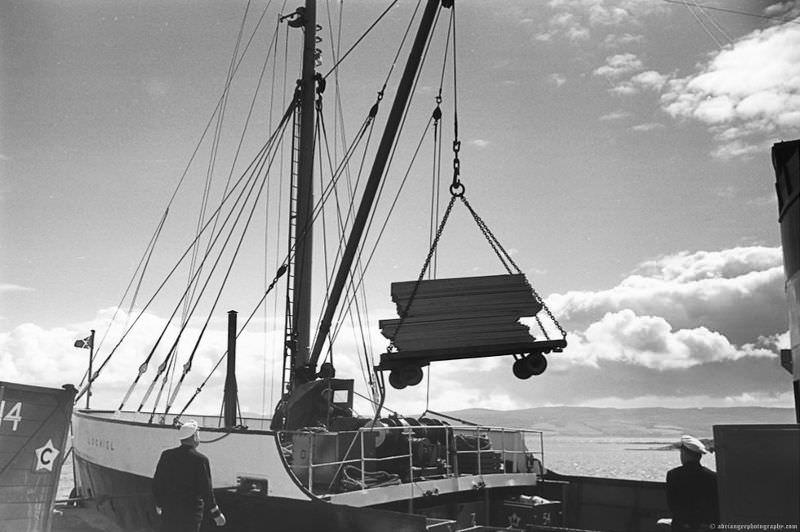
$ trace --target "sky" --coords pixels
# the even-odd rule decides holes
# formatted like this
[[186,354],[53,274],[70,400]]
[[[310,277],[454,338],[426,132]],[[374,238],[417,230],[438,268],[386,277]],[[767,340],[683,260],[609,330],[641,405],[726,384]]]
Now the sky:
[[[365,278],[366,305],[359,309],[369,338],[362,343],[355,325],[345,320],[333,351],[338,376],[353,375],[362,394],[360,348],[366,344],[376,359],[389,343],[379,335],[378,320],[395,317],[389,284],[416,278],[429,248],[434,152],[430,131],[415,162],[409,163],[442,86],[442,183],[437,212],[443,213],[452,172],[453,117],[457,111],[461,176],[469,201],[547,303],[568,334],[568,349],[549,357],[548,371],[527,381],[513,378],[510,357],[433,364],[420,387],[388,391],[387,406],[408,413],[476,407],[507,409],[552,405],[633,407],[792,406],[791,376],[779,366],[778,352],[789,344],[771,144],[800,137],[800,6],[791,1],[709,0],[703,3],[638,0],[456,1],[456,67],[451,52],[443,69],[449,12],[441,14],[375,218],[382,222],[406,173],[408,179]],[[45,385],[80,383],[89,355],[72,344],[96,328],[99,360],[105,358],[132,322],[136,323],[96,382],[92,406],[116,408],[176,306],[177,286],[144,308],[150,294],[193,238],[215,130],[219,132],[210,195],[219,198],[227,175],[238,177],[276,124],[299,71],[298,29],[289,34],[277,15],[293,11],[277,2],[157,1],[10,1],[0,8],[0,379]],[[201,308],[186,328],[191,338],[211,319],[176,406],[201,384],[225,349],[225,310],[236,309],[243,320],[271,280],[286,249],[286,181],[270,177],[263,196],[229,286],[213,312]],[[329,159],[339,161],[380,90],[416,3],[400,0],[329,77],[324,99],[327,151],[316,163],[324,186]],[[238,375],[242,410],[270,412],[280,391],[283,288],[281,283],[240,338]],[[501,274],[503,270],[466,210],[456,203],[435,258],[439,277]],[[331,71],[334,49],[347,50],[390,2],[320,2],[320,73]],[[122,297],[176,186],[188,166],[181,194],[170,206],[170,215],[134,305]],[[335,256],[338,221],[334,207],[327,208],[316,227],[319,265]],[[194,406],[217,413],[223,374],[216,372]],[[166,351],[160,349],[126,405],[136,407]],[[234,50],[239,58],[220,127],[214,111],[222,95]],[[387,88],[370,147],[373,151],[395,89]],[[285,175],[290,155],[288,141],[273,163]],[[325,290],[315,290],[313,316],[317,317]],[[247,117],[250,137],[235,153]],[[348,175],[355,181],[362,151],[358,151]],[[181,346],[179,365],[190,355],[192,340]],[[389,79],[396,83],[408,43]],[[173,319],[165,334],[167,344],[179,326]],[[334,195],[346,206],[344,182]],[[324,285],[325,267],[317,266],[316,280]],[[376,228],[367,237],[368,250],[378,237]]]

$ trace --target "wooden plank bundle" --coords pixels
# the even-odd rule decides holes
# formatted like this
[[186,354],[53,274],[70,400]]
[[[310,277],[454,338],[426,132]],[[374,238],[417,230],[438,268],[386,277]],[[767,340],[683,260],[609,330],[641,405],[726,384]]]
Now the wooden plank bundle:
[[421,281],[411,301],[416,281],[392,283],[391,294],[399,316],[406,312],[405,318],[380,320],[382,334],[393,341],[399,352],[482,347],[529,343],[533,342],[528,327],[518,322],[520,317],[536,315],[542,308],[541,303],[534,297],[532,288],[523,274],[428,280]]

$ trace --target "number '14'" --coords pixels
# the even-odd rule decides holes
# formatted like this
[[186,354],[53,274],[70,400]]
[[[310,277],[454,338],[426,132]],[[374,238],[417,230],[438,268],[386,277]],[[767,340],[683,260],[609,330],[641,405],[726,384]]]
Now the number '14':
[[6,401],[0,401],[0,423],[5,422],[13,423],[12,431],[17,431],[19,423],[22,421],[21,413],[22,407],[22,402],[17,402],[9,409],[8,413],[5,413]]

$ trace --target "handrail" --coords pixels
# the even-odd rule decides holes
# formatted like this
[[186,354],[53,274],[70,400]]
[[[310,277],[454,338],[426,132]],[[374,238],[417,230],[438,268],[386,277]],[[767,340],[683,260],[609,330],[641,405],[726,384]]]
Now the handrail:
[[[313,493],[319,478],[324,486],[330,478],[327,489],[316,487],[320,494],[329,493],[334,481],[339,478],[346,466],[350,465],[360,468],[360,490],[372,489],[367,484],[368,469],[377,464],[408,460],[402,474],[407,474],[407,478],[396,482],[411,485],[413,497],[414,486],[420,477],[414,468],[420,465],[414,458],[414,434],[424,434],[429,437],[439,434],[445,437],[430,439],[443,443],[444,451],[436,454],[441,469],[434,478],[450,478],[472,475],[480,478],[489,475],[516,473],[531,473],[539,476],[544,470],[543,432],[538,430],[483,426],[421,425],[405,425],[392,427],[362,427],[355,431],[340,431],[328,432],[295,430],[280,432],[285,435],[302,434],[311,436],[307,453],[308,462],[294,468],[297,474],[300,466],[305,472],[301,481]],[[386,438],[399,432],[407,441],[398,440],[398,444],[407,444],[407,453],[393,453],[389,456],[368,456],[365,434],[379,432],[386,434]],[[341,441],[350,442],[345,449],[337,448],[335,460],[315,461],[315,451],[319,438],[353,435]],[[497,454],[500,460],[497,470],[487,470],[483,458],[490,453]],[[457,436],[471,436],[475,438],[475,449],[460,449]],[[459,466],[459,460],[471,455],[475,457],[475,467]],[[485,449],[485,442],[489,440],[489,447]],[[476,485],[483,486],[482,479]],[[541,467],[534,466],[537,460]],[[354,445],[358,437],[358,448]],[[539,449],[529,449],[529,445]],[[357,478],[351,478],[358,484]]]

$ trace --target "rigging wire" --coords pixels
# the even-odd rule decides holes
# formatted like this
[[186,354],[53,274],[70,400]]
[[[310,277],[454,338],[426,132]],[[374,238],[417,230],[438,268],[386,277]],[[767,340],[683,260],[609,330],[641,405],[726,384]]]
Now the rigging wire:
[[[261,86],[266,72],[266,68],[269,61],[269,53],[267,53],[263,64],[260,73],[243,126],[242,131],[233,158],[223,192],[223,196],[228,190],[233,177],[234,170],[243,146],[246,133],[250,123]],[[197,287],[196,281],[191,296],[184,301],[184,314],[182,320],[184,323],[181,330],[185,328],[191,316],[189,309],[190,304],[194,297]],[[174,348],[168,355],[173,371],[176,366],[175,361],[178,356],[172,357],[172,351],[178,350],[178,343],[176,342]],[[158,404],[167,381],[166,375],[156,399],[156,404]],[[217,217],[211,230],[212,235],[216,232],[217,224],[219,217]],[[210,238],[205,253],[206,257],[210,252],[212,243]],[[159,366],[159,371],[156,376],[156,380],[163,371]],[[142,404],[143,405],[150,393],[149,389]],[[169,396],[172,387],[170,382]]]
[[[429,51],[435,28],[438,22],[438,17],[439,11],[434,21],[424,49],[420,63],[420,67],[417,72],[409,96],[409,101],[407,109],[413,99],[420,78],[421,72]],[[373,209],[367,222],[363,237],[356,256],[356,261],[361,261],[366,244],[366,239],[371,230],[376,215],[377,209]],[[392,165],[397,148],[399,139],[405,126],[408,115],[407,111],[403,116],[398,128],[394,144],[388,158],[387,169]],[[376,194],[376,203],[381,199],[386,182],[385,178],[381,183]],[[347,308],[352,304],[353,297],[345,297],[346,304],[342,305],[338,312],[340,317],[344,309]],[[366,263],[368,267],[380,241],[381,231],[373,247],[370,257]],[[360,276],[357,286],[363,285],[364,275]],[[384,228],[393,210],[392,206],[384,224]],[[341,329],[341,325],[336,328],[336,333]],[[396,204],[396,198],[392,204]],[[336,339],[336,334],[332,337]]]
[[326,78],[339,67],[339,66],[347,57],[375,27],[392,8],[396,5],[398,0],[394,0],[355,42],[339,59],[323,77]]
[[[190,314],[194,313],[217,265],[222,257],[235,228],[236,223],[239,219],[257,181],[258,166],[248,179],[248,183],[243,189],[227,216],[223,225],[218,233],[213,236],[212,247],[216,244],[221,236],[240,200],[244,197],[239,213],[236,217],[228,235],[222,245],[217,258],[212,267],[212,271],[208,275],[204,284],[191,309]],[[203,266],[211,253],[207,253],[203,257],[200,264],[174,310],[170,316],[147,357],[139,369],[137,376],[130,387],[118,409],[121,411],[142,376],[147,370],[149,363],[167,332],[177,312],[187,297],[191,288],[199,279]],[[187,319],[181,326],[175,341],[170,349],[170,353],[176,350],[179,341],[188,323]],[[141,411],[141,404],[137,411]],[[250,190],[245,192],[249,185]],[[152,385],[147,394],[152,390]],[[180,382],[176,387],[180,387]]]
[[[357,356],[364,380],[372,388],[374,383],[371,382],[370,374],[366,369],[371,366],[368,356],[370,352],[366,344],[366,335],[364,328],[363,320],[361,320],[361,305],[356,300],[356,318],[354,318],[352,312],[349,313],[350,321],[354,326],[359,328],[364,357],[367,361],[366,366],[361,356]],[[337,261],[341,254],[346,232],[344,223],[341,214],[341,210],[338,192],[338,187],[334,187],[334,193],[337,209],[337,225],[340,245],[337,254]],[[321,128],[322,136],[321,134],[320,151],[324,142],[326,149],[328,165],[332,176],[334,173],[334,161],[331,155],[330,146],[324,120],[324,115],[319,112],[318,117]],[[329,288],[333,280],[332,276],[329,276],[326,268],[327,287]],[[342,167],[349,179],[349,164],[343,164]],[[332,364],[332,351],[330,348],[326,354],[325,361],[330,358]],[[355,265],[356,271],[361,271],[361,264],[356,262]],[[351,194],[350,210],[352,210],[354,196]],[[348,279],[349,286],[353,286],[352,275]],[[319,167],[322,168],[322,160]],[[329,335],[329,346],[330,344],[330,333]],[[321,315],[318,321],[321,321]]]
[[[263,308],[262,321],[263,349],[262,355],[261,392],[261,414],[266,411],[267,370],[268,334],[268,314],[267,303],[265,300]],[[265,199],[264,212],[264,221],[263,262],[264,266],[263,279],[264,286],[268,281],[269,241],[269,223],[270,205],[272,182],[268,183]],[[271,127],[273,122],[275,79],[275,73],[277,69],[277,43],[275,38],[271,43],[269,48],[273,50],[273,57],[270,95],[268,109],[267,130]],[[275,35],[276,39],[279,33],[276,29]],[[280,25],[279,20],[275,24]]]
[[[335,186],[338,179],[338,177],[328,184],[318,200],[312,212],[312,216],[309,225],[312,225],[320,214],[321,210],[321,205],[327,201],[330,196],[332,187]],[[256,305],[250,316],[241,330],[243,330],[263,302],[267,294],[265,293]],[[282,263],[287,265],[294,255],[294,247],[292,247]],[[181,413],[185,412],[189,405],[199,393],[203,387],[200,387],[194,394]],[[370,120],[369,116],[364,125],[364,133],[367,129],[366,126]],[[221,358],[211,372],[216,370],[221,362]],[[208,381],[211,375],[209,375],[205,382]],[[337,176],[341,175],[340,171]]]
[[[184,371],[175,387],[169,402],[165,410],[165,415],[168,413],[180,389],[185,377],[191,369],[193,360],[199,347],[202,338],[218,304],[233,268],[235,261],[238,256],[249,227],[258,205],[258,201],[268,180],[268,173],[265,173],[264,178],[262,179],[243,229],[217,293],[216,297],[207,316],[193,349],[187,362],[184,366]],[[233,233],[240,216],[244,211],[244,207],[258,180],[254,180],[253,185],[236,219],[232,225],[231,230],[220,252],[216,261],[212,267],[212,273],[222,257],[224,249]],[[273,156],[269,163],[265,160],[262,166],[258,171],[263,170],[264,165],[269,165],[274,158],[274,152]],[[211,278],[210,274],[202,290],[204,291]]]
[[[438,226],[440,211],[441,169],[442,132],[440,128],[442,93],[446,71],[447,59],[449,50],[450,38],[453,26],[453,12],[451,10],[447,33],[445,39],[445,47],[443,55],[439,87],[435,99],[437,106],[434,112],[434,119],[433,160],[433,171],[431,201],[431,209],[429,231],[429,246],[432,245],[436,227]],[[429,273],[429,278],[436,278],[438,267],[438,249],[433,256],[432,267]]]
[[[239,50],[251,3],[252,1],[248,0],[244,12],[226,76],[225,87],[223,94],[223,101],[218,113],[211,148],[211,152],[206,173],[206,180],[197,221],[196,232],[202,226],[210,198],[211,186],[216,166],[216,162],[222,135],[222,130],[230,93],[229,89],[232,83]],[[252,110],[251,105],[251,112],[247,117],[244,125],[242,137],[239,141],[227,180],[222,194],[224,195],[230,185],[236,162],[243,142],[244,132],[247,128]],[[185,323],[190,318],[189,309],[196,293],[197,285],[196,282],[189,297],[185,299],[181,321]],[[200,240],[195,242],[188,272],[190,280],[195,269],[199,250]],[[255,93],[257,94],[263,77],[263,68]],[[211,234],[215,233],[218,219],[217,217],[211,230]],[[207,255],[210,251],[210,238],[205,251]],[[160,389],[155,402],[159,401],[161,395]],[[172,364],[173,371],[171,372],[174,377],[175,364]],[[166,376],[161,389],[166,385]],[[178,343],[174,349],[178,350]],[[171,352],[167,358],[171,358]],[[170,389],[172,377],[170,377]],[[266,59],[270,56],[266,54]]]
[[[435,28],[439,19],[439,11],[436,15],[421,58],[420,67],[417,72],[409,96],[409,105],[413,98],[421,75],[421,71],[429,52]],[[366,262],[365,271],[370,263],[379,243],[380,239],[397,202],[401,190],[404,185],[411,167],[404,178],[386,217],[382,228],[376,240],[369,258]],[[352,304],[356,296],[354,291],[353,295],[346,294],[344,304],[336,311],[339,317],[332,338],[336,338],[342,327],[342,315]],[[356,256],[357,261],[361,262],[366,243],[366,237],[371,231],[377,210],[373,209],[367,222],[362,241]],[[397,148],[399,139],[405,126],[408,115],[407,111],[402,118],[395,141],[388,159],[387,169],[392,165]],[[382,197],[386,182],[385,178],[381,183],[376,195],[376,203]],[[365,275],[363,274],[359,277],[356,288],[362,287]],[[425,135],[416,148],[414,159],[418,152]],[[425,131],[429,129],[432,118],[429,118]]]
[[[355,317],[352,311],[347,314],[353,327],[357,349],[359,338],[362,351],[356,355],[365,382],[374,399],[377,400],[376,389],[369,370],[374,364],[371,357],[372,351],[371,337],[364,331],[364,323],[361,317],[363,307],[364,314],[368,315],[368,305],[366,295],[363,291],[360,303],[357,299]],[[330,168],[333,174],[334,161],[338,161],[338,150],[340,137],[343,146],[347,146],[347,138],[339,78],[339,68],[334,73],[334,95],[333,158],[331,162],[330,149],[326,133],[324,133]],[[339,4],[336,38],[333,34],[333,23],[330,6],[330,2],[326,2],[329,29],[330,34],[332,62],[336,63],[340,54],[344,6],[343,2]],[[340,246],[337,256],[342,252],[342,246],[344,241],[346,224],[342,221],[341,206],[338,193],[336,193],[337,216]],[[344,167],[346,174],[346,183],[349,196],[353,198],[353,182],[349,164]],[[347,217],[353,215],[354,202],[350,201]],[[362,265],[357,261],[354,265],[354,271],[361,273]],[[333,279],[329,278],[327,282],[329,287]],[[365,146],[365,153],[369,145],[369,141]],[[348,280],[352,286],[352,276]],[[357,327],[359,334],[355,333]]]
[[[286,26],[284,41],[283,66],[282,90],[283,102],[285,100],[288,88],[288,61],[289,25]],[[285,342],[282,341],[275,351],[272,362],[272,377],[270,380],[270,398],[271,410],[274,410],[275,398],[275,382],[274,375],[279,358],[285,348]],[[280,201],[278,203],[277,224],[275,236],[275,250],[280,249],[283,239],[281,234],[282,222],[284,218],[284,202]],[[289,175],[291,180],[291,172],[285,172],[285,149],[281,149],[279,163],[279,172],[281,176],[285,176]],[[279,180],[278,195],[279,199],[283,197],[283,188],[286,177]],[[278,298],[276,294],[273,306],[273,315],[278,316]],[[288,294],[289,284],[291,280],[287,279],[286,293]],[[275,265],[277,268],[278,262],[278,255],[276,252],[276,258]],[[284,299],[288,309],[288,297]],[[287,2],[284,1],[284,9]],[[291,182],[287,185],[291,188]],[[290,146],[290,151],[294,148]],[[289,228],[287,231],[287,241]]]
[[[163,217],[164,221],[168,217],[169,210],[183,184],[191,166],[207,133],[222,102],[222,96],[220,96],[214,109],[211,114],[179,179],[168,201],[164,211]],[[270,0],[265,7],[259,19],[253,29],[237,64],[235,70],[237,71],[259,28],[268,9],[271,4],[272,0]],[[99,375],[100,371],[104,368],[119,346],[122,340],[121,338],[95,373],[95,376]],[[83,387],[74,400],[77,402],[86,392],[86,387]],[[110,323],[106,332],[103,337],[107,334],[113,322]],[[123,339],[129,330],[126,323],[126,331],[123,335]],[[143,271],[139,283],[140,285],[144,275]],[[227,86],[223,90],[225,91],[229,90]],[[162,288],[164,283],[162,283],[158,290]],[[135,278],[136,270],[133,276]],[[170,276],[174,272],[170,272]],[[137,318],[141,316],[141,312]],[[149,303],[152,302],[152,297]]]
[[[127,336],[142,317],[176,271],[185,258],[187,257],[194,243],[193,239],[179,258],[174,266],[167,274],[148,301],[139,312],[131,325],[123,333],[117,343],[101,364],[95,374],[98,375],[103,370]],[[264,146],[260,149],[259,153],[226,195],[222,198],[219,205],[207,223],[205,224],[200,233],[195,239],[199,238],[209,227],[213,219],[221,213],[222,209],[231,198],[236,190],[243,181],[264,151],[268,149],[270,145],[292,115],[292,112],[296,104],[294,99],[290,104],[281,121],[279,126]],[[87,387],[83,387],[74,400],[77,401],[82,395],[86,393]],[[239,203],[237,198],[234,204]],[[238,196],[241,198],[242,191]]]
[[733,43],[733,40],[727,32],[722,26],[712,15],[709,11],[703,10],[700,8],[696,0],[692,0],[692,5],[697,9],[707,18],[710,23],[729,43]]
[[[416,158],[420,151],[425,138],[433,121],[433,117],[430,117],[425,127],[411,159],[408,167],[389,208],[386,216],[380,229],[374,246],[366,262],[367,266],[370,264],[379,243],[386,229],[409,176]],[[332,336],[335,340],[342,325],[342,319],[338,320]],[[352,296],[350,299],[346,299],[346,303],[339,312],[340,318],[344,310],[349,307],[352,302]],[[359,287],[363,283],[364,277],[363,274],[358,280]],[[358,254],[360,259],[361,253]]]
[[[277,271],[272,282],[267,288],[261,298],[254,307],[252,311],[236,335],[237,340],[244,331],[261,306],[266,300],[267,297],[279,280],[287,272],[287,262],[284,262]],[[182,416],[194,400],[199,394],[218,368],[227,355],[227,349],[220,357],[205,379],[195,391],[187,403],[176,417],[175,422]],[[162,424],[166,416],[166,412],[161,419]],[[288,256],[286,260],[288,261]]]
[[[757,18],[776,21],[783,23],[787,23],[800,24],[800,20],[796,19],[788,19],[784,17],[764,15],[726,8],[701,4],[695,4],[695,6],[701,9],[728,13]],[[687,0],[662,0],[663,2],[673,4],[687,6]]]
[[703,20],[691,7],[691,4],[686,3],[687,10],[688,10],[700,25],[710,38],[714,41],[718,48],[722,49],[724,47],[720,40],[716,37]]
[[[168,209],[163,214],[160,221],[149,242],[121,298],[115,309],[108,326],[95,349],[99,351],[109,332],[127,296],[130,289],[137,277],[139,277],[128,312],[126,314],[126,322],[122,329],[126,328],[143,281],[144,273],[155,249],[155,245],[162,230],[168,213]],[[87,368],[77,388],[82,388],[87,377],[90,377],[93,382],[96,378],[99,371],[95,371],[94,377],[89,376],[89,370]]]

